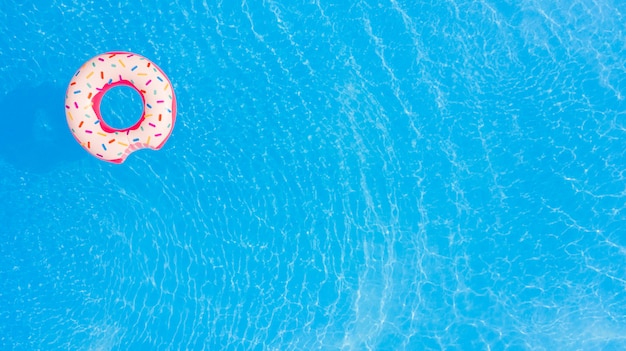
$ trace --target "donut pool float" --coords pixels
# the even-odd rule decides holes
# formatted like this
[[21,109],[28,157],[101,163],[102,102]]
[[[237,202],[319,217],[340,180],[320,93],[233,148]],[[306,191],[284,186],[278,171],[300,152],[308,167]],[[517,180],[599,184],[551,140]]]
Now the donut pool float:
[[[75,73],[66,91],[65,108],[67,121],[72,134],[81,146],[91,154],[102,160],[118,164],[124,162],[128,155],[134,151],[146,148],[157,150],[161,148],[169,137],[174,127],[176,111],[176,98],[171,84],[168,78],[158,66],[144,57],[130,52],[109,52],[91,58]],[[110,127],[103,119],[100,112],[100,102],[107,91],[116,86],[127,86],[134,89],[140,94],[143,104],[143,111],[140,119],[133,125],[127,128],[119,129]]]

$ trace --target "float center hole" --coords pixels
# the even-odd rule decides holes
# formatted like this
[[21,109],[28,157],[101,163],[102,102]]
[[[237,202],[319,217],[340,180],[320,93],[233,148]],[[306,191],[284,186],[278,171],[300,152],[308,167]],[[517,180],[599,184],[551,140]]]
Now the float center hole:
[[122,85],[113,87],[104,94],[100,103],[100,113],[103,120],[109,127],[116,129],[126,129],[135,125],[140,119],[143,113],[143,102],[139,93],[134,88]]

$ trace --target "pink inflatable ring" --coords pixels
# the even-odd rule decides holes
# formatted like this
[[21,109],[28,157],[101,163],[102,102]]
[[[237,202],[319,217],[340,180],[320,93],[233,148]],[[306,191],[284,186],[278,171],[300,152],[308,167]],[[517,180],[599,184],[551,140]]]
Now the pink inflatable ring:
[[[176,108],[176,98],[170,81],[161,69],[151,61],[139,55],[127,52],[111,52],[96,56],[88,61],[76,72],[67,89],[65,103],[67,121],[71,132],[83,148],[93,155],[103,160],[114,163],[122,163],[130,153],[143,148],[160,149],[170,136],[175,122]],[[141,96],[144,106],[142,115],[138,122],[129,128],[115,129],[106,124],[100,113],[100,103],[105,93],[110,89],[121,85],[128,86],[135,89]]]

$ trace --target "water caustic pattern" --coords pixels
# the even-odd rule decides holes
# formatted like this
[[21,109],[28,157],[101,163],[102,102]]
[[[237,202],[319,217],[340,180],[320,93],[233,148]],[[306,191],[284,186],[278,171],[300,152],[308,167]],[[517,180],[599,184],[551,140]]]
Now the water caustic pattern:
[[[176,111],[174,91],[168,78],[154,63],[139,55],[125,52],[112,52],[96,56],[89,60],[76,72],[69,85],[66,96],[66,111],[67,121],[73,135],[88,152],[104,160],[115,163],[122,163],[131,152],[144,148],[159,150],[170,135],[174,125]],[[121,85],[133,87],[141,94],[144,105],[144,111],[139,121],[129,128],[123,129],[113,129],[105,123],[100,113],[100,102],[103,96],[109,89]]]
[[52,5],[6,4],[0,16],[0,51],[13,59],[0,66],[0,91],[16,91],[15,78],[66,82],[85,53],[123,48],[154,58],[176,84],[180,115],[175,135],[165,152],[137,154],[119,167],[72,158],[45,172],[28,172],[0,160],[0,349],[91,350],[609,350],[626,349],[626,171],[626,76],[623,29],[625,5],[618,1],[262,1],[182,1],[134,2],[114,8],[101,1],[56,2]]

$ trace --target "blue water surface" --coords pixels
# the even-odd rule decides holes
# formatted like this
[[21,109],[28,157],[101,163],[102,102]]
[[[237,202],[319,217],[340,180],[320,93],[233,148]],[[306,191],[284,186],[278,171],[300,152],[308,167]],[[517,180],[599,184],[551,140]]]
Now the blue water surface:
[[[0,12],[0,350],[624,350],[626,344],[626,2],[611,0],[540,0],[226,1],[191,0],[114,2],[89,0],[2,0]],[[121,166],[102,162],[80,148],[65,125],[64,94],[72,75],[89,57],[112,50],[134,51],[156,62],[172,80],[178,99],[178,118],[172,136],[161,151],[138,151]],[[110,98],[105,118],[113,124],[133,124],[138,99]]]

